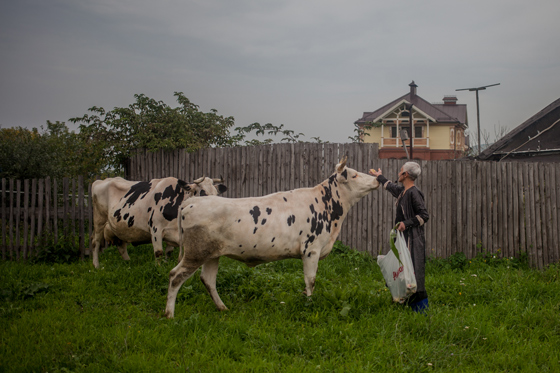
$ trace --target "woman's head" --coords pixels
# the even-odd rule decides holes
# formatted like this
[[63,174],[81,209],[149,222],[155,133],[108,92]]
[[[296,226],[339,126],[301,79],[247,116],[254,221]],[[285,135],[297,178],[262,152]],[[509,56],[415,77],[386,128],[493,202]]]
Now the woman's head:
[[415,180],[420,176],[421,172],[421,168],[419,164],[415,162],[406,162],[402,167],[402,172],[407,172],[409,177],[414,181]]

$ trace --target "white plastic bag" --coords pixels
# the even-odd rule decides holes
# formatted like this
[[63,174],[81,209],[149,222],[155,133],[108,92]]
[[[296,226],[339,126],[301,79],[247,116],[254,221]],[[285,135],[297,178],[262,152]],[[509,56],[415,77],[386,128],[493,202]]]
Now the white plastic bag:
[[395,229],[391,230],[391,249],[387,255],[378,255],[377,262],[380,267],[387,285],[391,293],[394,302],[404,303],[406,299],[416,292],[417,286],[415,275],[410,253],[407,247],[403,233]]

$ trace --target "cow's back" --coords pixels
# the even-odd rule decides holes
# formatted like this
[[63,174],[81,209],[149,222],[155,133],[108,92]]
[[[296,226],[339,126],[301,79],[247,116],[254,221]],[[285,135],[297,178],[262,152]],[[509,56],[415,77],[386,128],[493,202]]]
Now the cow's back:
[[[129,190],[109,211],[109,223],[113,231],[122,239],[131,242],[145,242],[150,240],[159,230],[176,231],[176,220],[180,206],[187,194],[176,178],[169,177],[161,179],[154,179],[149,182],[138,182],[131,186]],[[178,239],[171,239],[172,242]],[[167,235],[163,238],[168,239]]]
[[317,247],[321,249],[331,238],[331,233],[337,235],[341,227],[331,225],[329,208],[321,199],[321,186],[313,188],[303,188],[292,191],[275,193],[263,197],[230,199],[214,196],[190,199],[183,207],[181,225],[183,232],[183,242],[187,245],[197,245],[195,238],[201,235],[200,229],[204,229],[205,232],[219,248],[219,253],[247,263],[262,263],[281,259],[301,257],[307,251]]
[[105,220],[107,220],[109,210],[127,193],[131,186],[137,182],[132,181],[128,181],[120,177],[110,178],[102,180],[96,180],[92,185],[92,198],[94,214],[97,210],[97,214],[105,216]]

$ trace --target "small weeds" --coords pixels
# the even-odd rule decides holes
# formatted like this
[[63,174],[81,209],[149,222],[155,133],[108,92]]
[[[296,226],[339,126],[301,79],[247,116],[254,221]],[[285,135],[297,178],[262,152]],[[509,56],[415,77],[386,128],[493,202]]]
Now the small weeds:
[[346,259],[354,263],[358,263],[362,262],[367,263],[371,263],[374,259],[369,255],[367,253],[361,252],[343,244],[341,241],[336,241],[333,247],[331,254],[338,257]]
[[24,300],[31,298],[40,293],[47,292],[50,286],[50,285],[45,283],[39,282],[25,285],[20,281],[7,287],[0,288],[0,299],[5,301]]
[[56,240],[53,233],[48,231],[43,233],[39,240],[40,245],[35,256],[30,257],[33,263],[69,263],[78,261],[80,257],[78,241],[76,237],[71,237],[62,235]]

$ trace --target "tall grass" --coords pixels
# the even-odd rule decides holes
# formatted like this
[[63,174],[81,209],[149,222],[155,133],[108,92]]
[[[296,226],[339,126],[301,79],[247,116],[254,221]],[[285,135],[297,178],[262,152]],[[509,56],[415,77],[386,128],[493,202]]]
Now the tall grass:
[[378,266],[372,258],[337,244],[333,253],[320,263],[314,294],[310,299],[303,295],[304,284],[301,260],[286,260],[251,268],[227,258],[221,258],[217,288],[229,311],[217,312],[197,273],[183,285],[178,297],[174,320],[163,318],[170,269],[175,265],[177,252],[172,260],[155,266],[151,245],[129,249],[131,262],[123,262],[116,249],[110,248],[101,255],[101,269],[95,270],[90,261],[59,264],[0,263],[0,371],[94,372],[117,371],[143,372],[190,371],[288,371],[307,372],[330,371],[480,371],[560,371],[560,266],[554,264],[543,271],[529,269],[524,259],[501,258],[485,255],[470,261],[458,254],[447,260],[433,259],[427,265],[427,286],[430,296],[429,315],[421,315],[392,302]]

